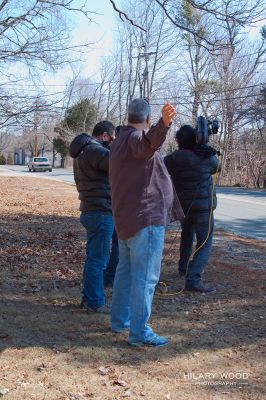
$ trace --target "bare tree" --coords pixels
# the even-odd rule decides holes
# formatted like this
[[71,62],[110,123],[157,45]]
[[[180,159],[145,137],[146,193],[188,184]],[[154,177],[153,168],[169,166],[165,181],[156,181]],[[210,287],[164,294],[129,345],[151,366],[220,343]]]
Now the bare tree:
[[[75,13],[79,13],[90,20],[93,13],[89,11],[86,5],[87,1],[83,2],[82,6],[78,0],[37,0],[33,1],[23,0],[16,2],[9,0],[1,0],[0,5],[0,73],[1,77],[0,88],[0,127],[14,125],[20,116],[24,116],[33,111],[31,106],[32,98],[30,94],[31,90],[36,93],[36,89],[32,86],[36,81],[34,77],[44,71],[55,70],[70,62],[80,56],[77,51],[81,53],[88,50],[90,44],[85,42],[75,45],[71,45],[70,37],[71,25],[70,17]],[[28,82],[32,89],[27,86]]]
[[11,63],[22,62],[29,66],[36,65],[36,61],[48,66],[54,68],[67,61],[67,55],[69,55],[69,50],[78,49],[83,46],[87,47],[89,43],[85,43],[78,46],[70,46],[69,38],[68,14],[75,12],[81,13],[88,17],[91,15],[86,8],[86,0],[82,7],[77,0],[36,0],[33,2],[25,0],[20,1],[19,5],[10,0],[3,0],[0,4],[0,38],[1,42],[0,53],[0,61],[5,64],[6,70],[6,63]]
[[249,111],[254,105],[259,94],[260,86],[256,75],[259,71],[266,52],[265,41],[265,37],[260,41],[255,48],[249,47],[247,37],[244,37],[236,23],[228,20],[224,28],[230,44],[214,62],[221,86],[220,99],[220,106],[223,122],[219,144],[222,150],[222,170],[219,178],[221,183],[227,171],[231,170],[229,156],[232,152],[233,147],[234,137],[240,133],[242,128],[249,125],[251,123]]
[[7,130],[2,130],[0,133],[0,154],[4,154],[9,148],[9,147],[13,140],[13,135]]
[[[206,0],[204,1],[188,0],[188,2],[193,9],[205,12],[214,18],[214,22],[221,21],[228,21],[237,25],[243,27],[262,20],[265,18],[266,10],[266,4],[265,0],[260,0],[259,5],[257,0],[245,0],[244,4],[238,0],[231,0],[226,2],[218,0]],[[192,34],[196,38],[200,39],[203,45],[210,51],[214,51],[228,45],[224,37],[220,32],[216,30],[215,34],[211,36],[202,35],[202,31],[199,31],[183,22],[181,15],[182,5],[182,1],[170,0],[154,0],[165,14],[167,18],[172,24],[174,26],[182,31]],[[146,31],[144,24],[136,24],[136,18],[129,12],[117,8],[115,1],[109,0],[112,4],[114,8],[119,14],[121,19],[129,21],[134,26],[144,31]]]
[[[128,22],[122,23],[118,19],[118,33],[116,39],[116,44],[113,56],[113,68],[108,67],[110,71],[114,71],[113,86],[108,88],[112,90],[113,95],[108,97],[109,99],[113,97],[113,101],[108,105],[108,109],[116,109],[117,111],[115,116],[109,113],[113,118],[117,117],[119,123],[125,122],[125,111],[130,100],[134,97],[144,97],[152,102],[155,97],[165,90],[164,83],[164,78],[167,74],[178,52],[172,50],[177,48],[177,44],[180,39],[175,29],[170,25],[161,9],[153,0],[135,1],[129,0],[123,6],[127,13],[132,14],[132,18],[138,20],[141,25],[145,27],[145,31],[141,31],[134,25]],[[110,58],[107,64],[110,65]]]

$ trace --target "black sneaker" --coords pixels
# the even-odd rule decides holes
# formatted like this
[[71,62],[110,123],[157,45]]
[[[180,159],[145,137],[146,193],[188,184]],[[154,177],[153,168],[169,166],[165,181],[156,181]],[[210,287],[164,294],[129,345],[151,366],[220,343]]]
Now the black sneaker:
[[89,306],[86,300],[86,299],[83,298],[80,304],[80,308],[84,309],[90,314],[96,313],[105,314],[110,314],[111,308],[109,304],[105,304],[101,306],[96,308]]
[[110,314],[111,310],[111,307],[109,305],[105,304],[100,307],[96,308],[88,307],[86,309],[87,313],[92,314],[96,313],[103,314]]
[[209,287],[202,284],[198,285],[200,286],[194,287],[186,287],[186,290],[189,291],[204,293],[216,292],[216,288],[214,287]]

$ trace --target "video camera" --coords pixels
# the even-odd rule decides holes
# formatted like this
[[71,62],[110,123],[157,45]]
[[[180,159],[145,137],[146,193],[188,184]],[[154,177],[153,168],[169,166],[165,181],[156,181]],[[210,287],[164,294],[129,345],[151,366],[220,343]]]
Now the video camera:
[[219,123],[217,117],[212,120],[207,119],[203,116],[199,116],[197,119],[196,132],[196,140],[197,144],[204,144],[208,143],[209,139],[209,136],[213,134],[217,134],[219,129]]

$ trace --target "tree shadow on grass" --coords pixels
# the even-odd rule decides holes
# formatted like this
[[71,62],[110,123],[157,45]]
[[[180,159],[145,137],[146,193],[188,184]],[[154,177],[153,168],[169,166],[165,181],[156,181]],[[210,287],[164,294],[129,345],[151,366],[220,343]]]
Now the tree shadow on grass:
[[[161,300],[156,299],[151,324],[160,334],[171,337],[172,343],[164,349],[149,349],[144,352],[138,352],[127,346],[127,334],[115,334],[110,331],[109,315],[89,315],[74,305],[59,305],[45,304],[44,298],[32,295],[27,299],[12,299],[4,298],[1,303],[0,344],[1,352],[7,348],[14,348],[23,349],[28,347],[45,348],[62,352],[79,349],[81,353],[75,354],[75,359],[81,362],[93,361],[102,364],[144,363],[150,360],[155,361],[158,357],[158,353],[164,359],[174,358],[179,354],[190,354],[194,352],[206,350],[213,351],[258,343],[264,336],[265,326],[258,316],[263,314],[263,303],[254,303],[239,306],[233,305],[223,307],[219,312],[217,306],[219,302],[218,297],[206,299],[204,304],[200,304],[196,295],[191,299],[184,295],[174,303],[168,303],[161,304]],[[208,314],[202,311],[206,305],[214,309]],[[95,359],[93,356],[95,349],[99,350],[95,354]]]
[[[149,360],[156,361],[159,352],[161,358],[172,359],[181,354],[190,354],[195,351],[206,350],[212,351],[240,345],[245,346],[261,340],[263,327],[262,308],[263,284],[261,280],[262,271],[256,271],[249,275],[250,271],[243,266],[222,265],[216,270],[211,270],[209,274],[210,279],[221,283],[218,293],[206,295],[184,293],[173,297],[155,296],[154,307],[151,324],[158,333],[171,337],[171,345],[162,349],[148,349],[143,352],[137,352],[127,345],[126,335],[117,335],[110,332],[109,316],[100,315],[89,315],[78,308],[80,297],[80,283],[85,252],[85,233],[77,218],[52,215],[21,215],[2,218],[1,244],[1,293],[2,297],[0,335],[1,349],[14,348],[40,347],[62,351],[75,351],[75,360],[79,362],[95,362],[102,364],[145,363]],[[176,272],[172,265],[163,270],[163,278],[172,279]],[[172,240],[166,239],[169,245]]]

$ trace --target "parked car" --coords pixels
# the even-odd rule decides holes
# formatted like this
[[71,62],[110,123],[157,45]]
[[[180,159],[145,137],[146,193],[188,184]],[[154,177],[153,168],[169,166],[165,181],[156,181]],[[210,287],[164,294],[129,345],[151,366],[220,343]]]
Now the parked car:
[[44,157],[33,157],[28,163],[29,172],[42,171],[47,171],[52,172],[52,166],[48,158]]

